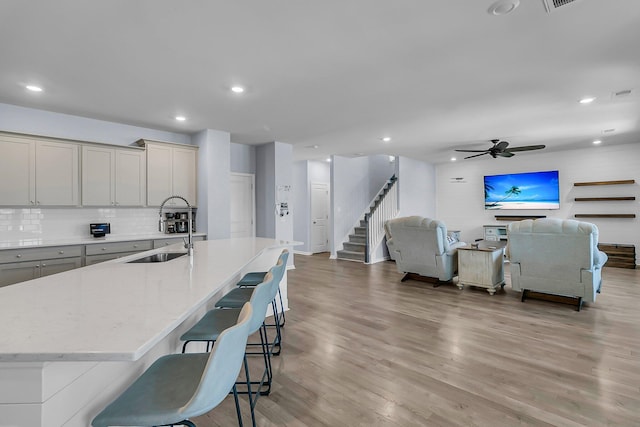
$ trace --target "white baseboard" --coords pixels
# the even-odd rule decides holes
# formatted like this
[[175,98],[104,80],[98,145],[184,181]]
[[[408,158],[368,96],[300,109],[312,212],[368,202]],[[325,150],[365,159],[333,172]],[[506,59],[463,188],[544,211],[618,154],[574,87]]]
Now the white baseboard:
[[386,256],[384,257],[375,259],[370,261],[368,264],[373,264],[386,261],[391,260],[390,256]]
[[294,250],[294,254],[304,255],[306,256],[310,256],[314,254],[312,252],[308,252],[304,251]]

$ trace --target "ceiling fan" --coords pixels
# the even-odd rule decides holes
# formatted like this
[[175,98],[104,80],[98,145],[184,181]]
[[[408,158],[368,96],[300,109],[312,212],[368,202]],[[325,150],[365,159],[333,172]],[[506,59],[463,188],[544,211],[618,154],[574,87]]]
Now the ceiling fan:
[[510,157],[514,156],[514,152],[527,151],[533,150],[544,149],[546,145],[537,145],[514,147],[508,148],[509,144],[507,141],[501,141],[498,139],[492,139],[493,146],[486,150],[466,150],[456,149],[457,152],[480,153],[463,158],[467,159],[484,155],[489,153],[494,159],[498,156],[503,157]]

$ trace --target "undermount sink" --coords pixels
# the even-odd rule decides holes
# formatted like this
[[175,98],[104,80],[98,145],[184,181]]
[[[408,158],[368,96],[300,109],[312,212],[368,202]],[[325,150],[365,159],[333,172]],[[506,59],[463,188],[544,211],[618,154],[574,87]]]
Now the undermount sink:
[[169,253],[158,253],[150,255],[140,258],[129,261],[126,263],[153,263],[166,262],[182,256],[187,255],[187,253],[183,252],[173,252]]

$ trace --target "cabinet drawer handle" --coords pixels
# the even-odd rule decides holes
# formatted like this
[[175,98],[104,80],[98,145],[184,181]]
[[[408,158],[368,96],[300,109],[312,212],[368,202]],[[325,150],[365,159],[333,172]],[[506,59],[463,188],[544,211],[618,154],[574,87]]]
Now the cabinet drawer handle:
[[101,250],[104,251],[107,249],[104,247],[102,247]]
[[34,267],[39,268],[40,268],[40,265],[39,264]]
[[64,251],[59,251],[59,254],[64,254]]
[[17,254],[16,256],[17,258],[21,258],[23,256],[21,254]]
[[138,248],[138,245],[136,244],[133,245],[134,248]]
[[46,267],[46,264],[42,264],[42,267]]

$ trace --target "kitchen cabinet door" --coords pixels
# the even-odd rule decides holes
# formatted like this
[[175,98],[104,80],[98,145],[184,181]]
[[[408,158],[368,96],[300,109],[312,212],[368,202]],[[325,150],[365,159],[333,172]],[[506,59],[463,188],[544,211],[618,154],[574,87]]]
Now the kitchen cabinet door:
[[10,206],[15,205],[22,206],[35,204],[35,142],[28,139],[6,135],[0,135],[0,205]]
[[197,206],[196,193],[197,152],[192,149],[173,148],[173,177],[172,181],[173,187],[173,194],[181,196],[187,199],[192,206]]
[[158,206],[168,197],[172,194],[172,149],[169,145],[165,146],[156,144],[149,144],[146,146],[147,154],[147,204],[150,206]]
[[43,277],[54,274],[82,267],[82,257],[76,257],[74,258],[54,259],[48,260],[44,260],[40,262],[40,277]]
[[144,206],[146,202],[146,179],[145,156],[144,151],[132,150],[115,150],[116,161],[115,164],[115,204],[118,206]]
[[145,171],[144,152],[140,150],[106,148],[86,145],[82,149],[82,206],[143,206],[145,202]]
[[40,261],[30,261],[28,262],[24,262],[0,264],[0,287],[10,285],[16,283],[33,279],[40,277]]
[[82,147],[82,206],[109,206],[114,204],[115,156],[115,150],[113,149],[86,145]]
[[[168,197],[174,195],[181,196],[188,200],[192,206],[196,206],[197,188],[197,147],[183,146],[176,144],[152,142],[141,140],[137,143],[146,147],[147,155],[147,206],[159,206]],[[167,206],[172,207],[185,206],[182,201],[174,199],[168,202]]]
[[57,206],[77,206],[79,201],[79,145],[45,141],[36,141],[35,164],[36,174],[35,178],[36,186],[36,205]]

